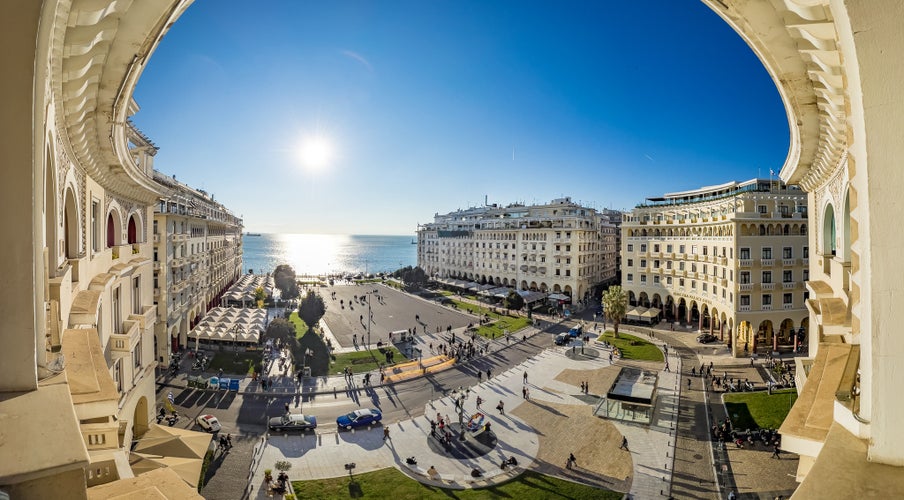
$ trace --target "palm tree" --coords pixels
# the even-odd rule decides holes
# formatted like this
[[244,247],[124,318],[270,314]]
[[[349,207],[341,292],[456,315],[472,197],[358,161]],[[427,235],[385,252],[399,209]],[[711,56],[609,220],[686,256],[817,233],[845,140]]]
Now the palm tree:
[[626,315],[628,303],[628,297],[620,286],[616,285],[608,288],[602,297],[602,304],[604,312],[607,318],[613,322],[614,328],[614,336],[618,339],[618,330],[620,322]]

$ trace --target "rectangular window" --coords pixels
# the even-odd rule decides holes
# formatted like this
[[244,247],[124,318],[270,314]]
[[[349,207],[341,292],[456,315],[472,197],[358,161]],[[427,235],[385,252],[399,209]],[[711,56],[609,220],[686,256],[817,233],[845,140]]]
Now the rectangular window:
[[140,339],[132,353],[133,358],[134,362],[134,369],[135,367],[134,373],[137,374],[141,366],[141,351],[142,345]]
[[660,261],[658,260],[654,260],[653,264],[653,268],[655,269],[659,269],[660,267]]
[[646,268],[647,266],[647,262],[645,259],[641,259],[640,262],[640,267],[642,268]]
[[667,277],[666,280],[666,284],[670,286],[672,283],[673,282],[671,277]]
[[702,290],[703,292],[707,292],[708,288],[707,282],[706,284],[705,281],[702,285]]
[[804,246],[803,249],[803,258],[808,258],[809,256],[809,250],[808,246]]
[[671,270],[672,268],[672,261],[666,261],[666,269]]
[[112,304],[113,324],[112,330],[114,334],[120,334],[122,326],[121,313],[120,291],[120,287],[113,288]]
[[680,245],[679,248],[679,253],[684,254],[685,252],[685,245]]
[[750,306],[750,296],[748,295],[742,295],[739,297],[740,301],[740,305],[743,306]]
[[646,283],[647,281],[647,275],[643,274],[640,277],[640,282],[642,283]]
[[92,246],[92,250],[97,253],[100,249],[100,223],[99,200],[92,200],[91,209],[91,224]]
[[627,259],[627,267],[633,267],[633,259]]
[[626,279],[627,282],[633,282],[633,274],[629,273],[628,272]]
[[739,283],[742,284],[750,284],[750,272],[746,271],[741,271],[739,274]]
[[792,247],[784,247],[783,250],[783,259],[791,259],[793,258],[793,254]]
[[137,276],[133,278],[132,297],[132,313],[137,315],[141,313],[141,306],[140,283],[141,276]]
[[764,259],[772,259],[772,248],[770,247],[763,247],[761,250],[762,254],[761,258]]
[[667,248],[666,252],[671,253],[673,252],[673,246],[672,244],[668,244],[666,248]]
[[767,206],[765,205],[758,205],[757,209],[759,214],[766,214],[767,212]]
[[762,297],[762,305],[767,306],[771,306],[772,304],[772,298],[771,294],[763,294]]
[[683,271],[685,268],[685,262],[683,261],[679,261],[679,270]]
[[647,250],[647,245],[645,244],[641,244],[640,248],[640,252],[646,252]]
[[762,274],[762,283],[767,284],[772,283],[772,275],[771,271],[763,271]]
[[803,279],[804,281],[808,281],[809,279],[809,271],[808,269],[804,269],[803,272]]
[[749,260],[750,258],[750,248],[740,248],[740,255],[739,259],[742,260]]
[[680,278],[679,281],[679,287],[683,287],[685,286],[685,282],[684,278]]
[[658,244],[654,244],[654,247],[653,251],[656,252],[660,252],[660,245]]
[[115,361],[113,370],[114,374],[114,382],[116,386],[118,392],[123,392],[122,377],[122,369],[121,358]]
[[627,250],[628,252],[632,252],[633,250],[633,244],[628,244],[627,246]]
[[695,280],[691,280],[691,287],[692,289],[696,289],[696,282]]
[[793,297],[792,293],[784,293],[783,296],[783,304],[792,304],[793,302]]
[[783,283],[789,283],[793,281],[792,271],[790,270],[784,270],[783,273]]
[[657,276],[654,276],[654,281],[653,279],[654,284],[659,284],[660,282],[660,278],[657,274]]

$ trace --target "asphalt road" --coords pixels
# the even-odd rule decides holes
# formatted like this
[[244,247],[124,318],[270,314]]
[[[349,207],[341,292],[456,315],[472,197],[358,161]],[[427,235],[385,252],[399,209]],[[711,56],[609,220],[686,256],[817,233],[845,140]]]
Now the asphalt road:
[[453,328],[460,328],[476,322],[475,317],[412,296],[389,287],[371,284],[357,285],[340,285],[319,289],[327,306],[327,310],[323,320],[342,347],[352,347],[355,334],[361,343],[367,329],[368,303],[359,299],[363,296],[369,298],[372,315],[371,332],[371,344],[379,341],[388,342],[388,336],[390,332],[415,328],[421,333],[425,330],[435,333],[437,326],[444,330],[449,326]]
[[158,406],[162,406],[168,392],[172,390],[176,407],[182,417],[176,426],[198,430],[193,421],[197,416],[209,413],[218,417],[224,433],[255,435],[265,433],[267,418],[283,414],[287,402],[293,412],[311,413],[318,418],[318,431],[336,430],[335,418],[359,407],[374,407],[383,411],[385,423],[423,415],[425,406],[431,400],[459,387],[470,387],[477,383],[477,370],[481,371],[485,377],[487,368],[496,375],[553,345],[554,335],[560,331],[567,331],[568,325],[554,326],[550,332],[542,332],[525,341],[518,341],[491,354],[459,365],[452,369],[388,386],[367,389],[361,388],[329,394],[303,397],[267,394],[242,395],[190,389],[181,390],[165,389],[158,392]]

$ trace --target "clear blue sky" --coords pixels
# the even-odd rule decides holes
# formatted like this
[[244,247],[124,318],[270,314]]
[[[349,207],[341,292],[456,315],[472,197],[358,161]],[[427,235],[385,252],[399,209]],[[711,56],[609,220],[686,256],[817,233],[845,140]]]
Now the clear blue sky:
[[[592,206],[628,209],[650,196],[736,180],[746,180],[781,168],[788,150],[788,122],[775,87],[755,55],[734,31],[703,4],[696,0],[614,1],[279,1],[197,0],[170,30],[150,60],[134,95],[142,109],[133,120],[161,148],[154,163],[158,170],[207,191],[244,218],[246,231],[348,234],[413,234],[418,223],[431,222],[433,215],[483,203],[542,202],[565,195]],[[297,151],[314,135],[332,143],[330,160],[318,169],[309,169]]]

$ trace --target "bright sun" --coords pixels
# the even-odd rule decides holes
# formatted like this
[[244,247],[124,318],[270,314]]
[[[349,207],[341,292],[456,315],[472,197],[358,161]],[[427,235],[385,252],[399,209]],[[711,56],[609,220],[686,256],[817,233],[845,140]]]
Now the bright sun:
[[320,170],[328,166],[333,157],[333,147],[329,139],[320,135],[305,138],[300,145],[298,151],[299,157],[304,167],[313,171]]

